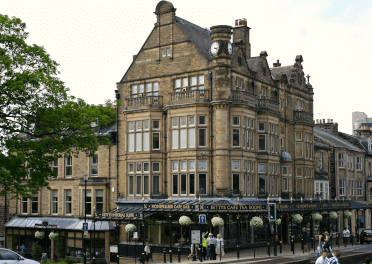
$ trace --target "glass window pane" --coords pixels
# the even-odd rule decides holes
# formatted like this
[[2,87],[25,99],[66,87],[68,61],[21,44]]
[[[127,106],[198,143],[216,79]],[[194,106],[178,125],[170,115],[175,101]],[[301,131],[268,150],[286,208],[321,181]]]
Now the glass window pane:
[[173,180],[172,187],[173,185],[172,192],[174,194],[178,194],[178,175],[176,174],[174,175],[173,176]]
[[172,127],[178,127],[178,117],[173,117],[172,120]]
[[159,87],[158,83],[156,82],[154,83],[153,84],[153,91],[158,91]]
[[137,92],[137,85],[133,85],[132,88],[132,94],[136,94]]
[[206,145],[206,129],[199,129],[199,144],[197,144],[201,147],[205,147]]
[[198,84],[201,85],[199,84],[204,84],[204,75],[199,75],[198,78]]
[[140,84],[139,87],[139,93],[143,93],[144,91],[144,84]]
[[181,127],[185,127],[187,125],[186,122],[186,116],[181,116],[180,119],[180,125]]
[[206,185],[207,187],[206,182],[207,184],[206,178],[206,174],[199,174],[199,194],[204,195],[206,194]]
[[189,171],[194,171],[195,169],[195,160],[190,160],[189,163]]
[[160,133],[158,132],[154,133],[153,134],[153,149],[160,149]]
[[141,188],[142,190],[141,185],[141,181],[142,177],[139,175],[137,175],[136,178],[136,187],[137,185],[136,190],[136,194],[138,195],[142,193]]
[[190,196],[191,194],[195,194],[195,174],[189,174],[189,192]]
[[149,128],[149,120],[143,120],[143,128],[144,130],[148,130]]
[[187,188],[187,181],[186,174],[181,174],[181,194],[186,194]]
[[172,149],[178,149],[178,130],[172,130]]
[[134,134],[128,134],[128,151],[134,151]]
[[148,195],[149,193],[149,177],[148,175],[144,175],[144,195]]
[[200,170],[206,170],[207,168],[207,161],[205,160],[199,160],[198,163],[199,167],[197,168]]
[[190,84],[191,86],[196,85],[197,79],[197,78],[198,77],[194,76],[190,78]]
[[189,124],[187,125],[191,126],[194,126],[195,124],[195,117],[193,116],[189,116],[188,119]]
[[160,187],[159,189],[160,180],[158,175],[154,175],[153,178],[153,194],[159,194],[159,193]]
[[142,121],[136,121],[136,131],[141,131],[142,127]]
[[142,151],[142,134],[140,133],[136,133],[136,151]]
[[180,148],[186,148],[186,137],[187,129],[180,129]]
[[148,92],[152,91],[152,83],[148,83],[147,85],[146,83],[146,91]]
[[144,146],[143,147],[144,150],[149,150],[149,132],[144,132],[143,135],[144,138],[143,141]]
[[160,163],[158,162],[153,162],[152,165],[152,171],[156,171],[156,172],[160,171]]
[[182,81],[182,86],[184,87],[188,86],[188,78],[183,78]]
[[185,161],[181,161],[181,171],[186,171],[187,169],[187,162]]
[[188,129],[188,147],[190,148],[194,148],[195,146],[195,130],[193,127],[192,129]]
[[175,87],[177,88],[181,87],[181,79],[176,79],[175,82]]

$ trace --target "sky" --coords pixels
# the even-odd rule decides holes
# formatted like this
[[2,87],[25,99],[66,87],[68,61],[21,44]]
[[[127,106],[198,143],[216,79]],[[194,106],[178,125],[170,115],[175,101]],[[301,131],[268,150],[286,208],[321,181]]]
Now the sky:
[[[269,66],[279,60],[283,66],[294,64],[296,55],[302,55],[305,74],[310,74],[310,82],[314,89],[314,119],[331,119],[339,124],[339,131],[352,134],[352,123],[351,116],[353,111],[362,111],[372,118],[372,112],[368,97],[370,72],[372,33],[372,1],[368,0],[300,0],[240,0],[236,1],[206,0],[190,0],[186,1],[174,0],[172,2],[176,10],[176,15],[204,28],[209,28],[216,25],[234,25],[235,19],[246,18],[251,31],[250,37],[252,56],[258,56],[261,51],[267,51]],[[17,17],[27,24],[27,30],[30,34],[28,43],[44,46],[53,59],[59,63],[60,77],[71,90],[71,94],[92,104],[104,103],[108,99],[114,100],[116,86],[132,62],[133,55],[137,54],[153,28],[156,21],[155,8],[159,1],[142,0],[138,2],[125,0],[87,1],[82,0],[46,1],[37,0],[19,1],[0,0],[0,13]]]

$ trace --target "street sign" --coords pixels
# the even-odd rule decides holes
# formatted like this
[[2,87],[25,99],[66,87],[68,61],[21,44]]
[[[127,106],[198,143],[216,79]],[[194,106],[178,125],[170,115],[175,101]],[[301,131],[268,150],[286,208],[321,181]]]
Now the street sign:
[[200,214],[199,217],[199,224],[205,224],[206,222],[206,215],[204,214]]
[[83,232],[88,231],[88,223],[83,223],[82,231],[85,231]]

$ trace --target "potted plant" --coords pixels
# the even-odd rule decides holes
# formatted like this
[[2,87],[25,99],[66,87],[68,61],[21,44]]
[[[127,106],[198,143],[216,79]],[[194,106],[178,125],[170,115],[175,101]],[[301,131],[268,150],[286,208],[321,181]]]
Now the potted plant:
[[337,219],[338,218],[338,214],[334,211],[331,211],[330,214],[330,218],[333,219]]
[[211,220],[213,227],[222,226],[224,225],[224,220],[220,217],[216,216],[211,219]]
[[187,226],[188,226],[192,223],[191,219],[187,216],[183,215],[185,216],[181,216],[179,220],[180,225]]
[[313,215],[312,213],[312,217],[314,221],[321,221],[322,219],[322,215],[318,213],[314,213]]
[[259,217],[258,216],[254,216],[250,221],[250,226],[255,227],[262,227],[263,225],[263,220]]
[[136,230],[136,226],[133,224],[127,224],[125,227],[125,231],[129,233],[135,232]]
[[303,219],[303,217],[299,214],[295,214],[292,218],[295,223],[300,224],[302,223]]

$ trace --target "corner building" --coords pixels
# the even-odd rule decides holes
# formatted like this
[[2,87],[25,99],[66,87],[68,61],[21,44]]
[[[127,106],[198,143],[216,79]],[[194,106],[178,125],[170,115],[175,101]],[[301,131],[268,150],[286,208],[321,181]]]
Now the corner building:
[[268,66],[266,50],[255,57],[251,56],[250,29],[244,19],[235,21],[235,27],[220,25],[205,29],[175,15],[177,11],[170,2],[162,1],[155,7],[156,21],[154,28],[137,55],[133,56],[133,62],[117,86],[122,105],[119,116],[119,175],[124,176],[120,182],[120,197],[131,199],[153,197],[235,197],[310,197],[314,194],[313,153],[313,88],[305,79],[302,64],[302,55],[296,56],[294,65],[283,67],[275,63],[272,69]]

